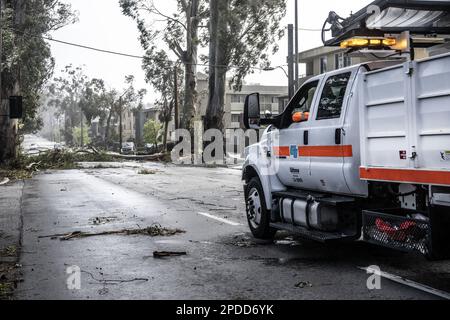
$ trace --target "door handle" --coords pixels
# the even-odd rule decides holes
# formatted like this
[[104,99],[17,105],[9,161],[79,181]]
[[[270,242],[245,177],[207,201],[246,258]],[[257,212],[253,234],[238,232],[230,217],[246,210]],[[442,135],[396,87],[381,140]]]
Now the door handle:
[[335,144],[337,145],[341,145],[342,143],[342,130],[343,129],[339,128],[337,130],[336,128],[335,135]]
[[309,131],[304,131],[304,135],[303,140],[304,138],[304,144],[305,146],[309,145]]

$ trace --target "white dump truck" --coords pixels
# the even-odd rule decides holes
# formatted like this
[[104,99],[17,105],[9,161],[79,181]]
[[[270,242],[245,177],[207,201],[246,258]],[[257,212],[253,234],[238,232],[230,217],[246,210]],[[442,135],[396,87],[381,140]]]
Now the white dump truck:
[[450,53],[416,61],[380,61],[358,65],[313,77],[302,85],[280,116],[266,118],[259,102],[259,93],[252,94],[246,98],[244,121],[247,129],[264,129],[260,142],[247,148],[243,174],[249,226],[255,238],[271,239],[278,230],[287,230],[306,238],[324,242],[335,241],[364,241],[401,250],[419,252],[433,259],[450,258]]

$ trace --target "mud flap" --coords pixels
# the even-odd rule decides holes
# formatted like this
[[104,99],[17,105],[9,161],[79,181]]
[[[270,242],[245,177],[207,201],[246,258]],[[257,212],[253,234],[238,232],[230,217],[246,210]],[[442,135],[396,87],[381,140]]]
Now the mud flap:
[[431,260],[439,260],[450,259],[450,207],[438,206],[433,206],[430,210],[430,228],[429,249],[429,253],[427,257]]

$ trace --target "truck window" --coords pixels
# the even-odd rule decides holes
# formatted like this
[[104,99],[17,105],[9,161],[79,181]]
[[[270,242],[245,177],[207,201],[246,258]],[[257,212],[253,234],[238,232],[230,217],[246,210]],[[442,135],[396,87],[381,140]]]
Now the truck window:
[[292,117],[294,113],[299,112],[310,112],[315,94],[319,85],[319,81],[314,81],[304,85],[297,94],[292,102],[285,111],[283,115],[282,124],[281,129],[290,127],[293,123]]
[[329,77],[325,84],[319,104],[318,112],[317,116],[317,120],[336,119],[341,117],[342,109],[345,96],[351,75],[351,72],[349,72]]

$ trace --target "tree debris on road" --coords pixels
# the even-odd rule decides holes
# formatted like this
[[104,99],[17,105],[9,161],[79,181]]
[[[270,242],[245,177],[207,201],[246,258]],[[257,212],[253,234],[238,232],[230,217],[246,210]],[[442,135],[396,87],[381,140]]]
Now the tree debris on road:
[[138,174],[143,175],[154,175],[158,172],[155,170],[143,169],[139,171]]
[[303,281],[298,283],[294,286],[301,289],[307,288],[311,288],[313,287],[312,283],[308,282],[309,281],[303,282]]
[[[81,272],[86,274],[89,275],[92,279],[93,280],[97,282],[105,285],[110,284],[128,283],[137,282],[147,282],[150,280],[147,278],[135,278],[126,280],[122,279],[97,279],[94,275],[93,273],[86,271],[82,270]],[[101,272],[102,277],[104,276],[103,272],[102,274]]]
[[65,234],[58,234],[47,236],[43,236],[39,237],[40,239],[45,238],[50,238],[53,240],[58,239],[62,241],[66,241],[76,239],[100,236],[115,235],[123,235],[127,236],[134,235],[142,235],[154,237],[161,236],[172,236],[186,232],[184,230],[163,228],[159,225],[155,225],[150,227],[142,229],[126,229],[115,231],[108,231],[96,233],[92,233],[77,231]]
[[118,219],[120,218],[116,217],[111,216],[113,217],[96,217],[89,220],[91,224],[96,225],[101,225],[106,224],[120,220]]
[[187,252],[169,252],[165,251],[159,252],[160,251],[156,251],[153,253],[153,257],[155,258],[159,258],[172,257],[183,256],[187,255]]
[[10,181],[10,179],[8,178],[3,178],[5,179],[0,179],[0,186],[8,184]]
[[5,248],[1,250],[0,251],[0,257],[12,257],[16,256],[17,252],[17,247],[15,246],[9,246]]

